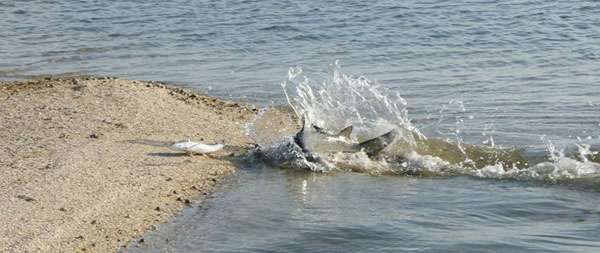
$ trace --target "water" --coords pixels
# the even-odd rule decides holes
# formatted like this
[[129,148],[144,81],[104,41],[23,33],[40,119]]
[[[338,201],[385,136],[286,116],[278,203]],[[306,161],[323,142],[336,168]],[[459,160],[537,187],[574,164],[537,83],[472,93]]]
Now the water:
[[[324,174],[245,166],[235,179],[202,204],[203,209],[192,209],[164,233],[178,243],[155,245],[176,250],[271,251],[367,251],[462,251],[472,249],[484,251],[592,251],[597,245],[599,163],[575,158],[600,144],[600,3],[596,1],[382,1],[370,4],[359,1],[322,2],[286,1],[176,1],[0,1],[0,80],[17,80],[43,75],[105,75],[171,82],[212,95],[262,105],[283,105],[287,100],[280,83],[287,80],[292,86],[301,83],[287,77],[288,68],[300,66],[312,80],[326,80],[336,59],[343,73],[371,85],[358,91],[369,95],[369,103],[346,104],[328,118],[310,108],[316,123],[337,130],[347,124],[358,125],[352,138],[361,138],[392,125],[427,137],[428,142],[409,138],[404,143],[416,142],[416,148],[461,143],[443,152],[428,156],[397,150],[408,161],[398,173],[373,173],[382,163],[361,157],[337,157],[343,162],[367,162],[360,174],[341,169]],[[469,167],[461,155],[483,147],[497,149],[524,148],[527,159],[534,161],[523,170],[487,161]],[[344,92],[329,90],[327,94],[339,99]],[[448,165],[440,158],[459,160]],[[380,106],[387,98],[393,107]],[[382,97],[370,88],[379,87]]]
[[157,234],[147,237],[145,242],[129,250],[135,252],[156,251],[209,252],[356,252],[393,252],[404,251],[427,252],[463,252],[467,251],[490,252],[506,251],[531,252],[577,252],[594,251],[599,247],[600,195],[597,180],[592,188],[569,184],[547,184],[539,182],[526,182],[487,180],[476,180],[464,177],[429,179],[406,177],[371,176],[367,174],[348,173],[318,174],[302,171],[264,169],[246,169],[197,207],[189,210]]
[[297,1],[181,1],[3,1],[0,5],[0,38],[0,80],[13,80],[44,74],[80,74],[120,76],[145,80],[160,80],[176,83],[217,96],[265,105],[286,103],[279,86],[288,68],[300,64],[319,68],[339,59],[347,73],[367,76],[401,93],[410,105],[411,118],[425,131],[451,131],[450,126],[437,124],[440,110],[449,121],[458,114],[455,102],[460,101],[468,111],[463,117],[474,116],[476,120],[468,120],[460,127],[474,139],[487,124],[495,132],[498,145],[530,145],[542,134],[566,137],[587,136],[598,128],[599,90],[600,54],[600,8],[595,1],[407,1],[383,1],[371,4],[354,1],[320,3]]

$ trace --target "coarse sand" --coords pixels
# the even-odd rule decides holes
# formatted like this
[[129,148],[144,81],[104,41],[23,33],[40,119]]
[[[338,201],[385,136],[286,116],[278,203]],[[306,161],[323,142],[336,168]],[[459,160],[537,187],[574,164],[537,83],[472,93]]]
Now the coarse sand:
[[[240,155],[253,146],[252,141],[244,136],[244,125],[254,118],[258,110],[252,106],[217,99],[157,83],[149,83],[125,79],[101,77],[55,78],[47,77],[39,80],[0,83],[0,252],[42,251],[47,252],[104,252],[121,250],[149,230],[153,230],[188,203],[207,193],[213,185],[235,170]],[[167,148],[172,142],[189,139],[209,143],[224,140],[238,149],[227,149],[209,156],[190,156]]]

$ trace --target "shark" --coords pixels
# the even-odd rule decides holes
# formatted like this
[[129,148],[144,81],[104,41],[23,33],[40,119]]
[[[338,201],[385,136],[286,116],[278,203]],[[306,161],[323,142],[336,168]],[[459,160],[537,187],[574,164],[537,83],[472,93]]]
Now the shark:
[[331,154],[340,153],[351,153],[364,152],[370,157],[376,156],[383,152],[385,148],[391,145],[395,140],[399,133],[394,129],[383,134],[365,141],[359,142],[350,137],[355,127],[349,126],[344,128],[338,132],[334,132],[317,126],[313,124],[307,124],[303,116],[301,128],[293,137],[286,138],[282,143],[269,147],[258,147],[263,161],[271,165],[282,168],[297,169],[305,169],[313,171],[328,171],[333,169],[332,165],[326,161],[326,157]]
[[325,154],[342,152],[347,153],[365,152],[369,156],[376,156],[396,139],[398,133],[396,130],[392,130],[386,133],[368,140],[361,142],[354,141],[350,136],[353,130],[353,126],[346,127],[337,133],[332,133],[325,129],[312,124],[307,129],[304,118],[302,120],[302,127],[298,133],[294,136],[294,141],[305,153],[312,153]]

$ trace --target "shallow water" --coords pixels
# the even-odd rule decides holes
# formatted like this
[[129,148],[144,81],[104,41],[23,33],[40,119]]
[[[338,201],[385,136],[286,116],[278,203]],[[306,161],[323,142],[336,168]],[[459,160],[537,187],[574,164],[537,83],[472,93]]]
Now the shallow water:
[[[597,1],[381,1],[374,3],[359,1],[322,2],[292,1],[152,1],[0,1],[0,80],[17,80],[43,75],[105,75],[170,82],[213,95],[262,105],[281,105],[287,102],[280,83],[286,80],[288,68],[301,64],[315,73],[339,60],[345,74],[366,77],[382,86],[386,97],[398,93],[406,102],[402,118],[429,138],[483,146],[525,148],[538,159],[562,158],[530,170],[507,172],[505,167],[490,166],[471,173],[445,174],[437,172],[426,178],[406,176],[375,176],[364,173],[339,172],[322,174],[245,166],[233,180],[200,205],[202,209],[190,209],[163,234],[177,243],[157,244],[158,249],[221,251],[410,251],[591,251],[598,246],[599,190],[598,164],[566,160],[560,152],[576,145],[600,145],[600,5]],[[427,167],[423,160],[417,160],[416,166]]]
[[320,174],[263,168],[243,170],[198,207],[184,213],[165,229],[145,238],[145,242],[132,247],[131,251],[161,251],[262,252],[300,251],[305,252],[391,252],[404,251],[427,252],[457,252],[472,251],[491,252],[504,251],[541,252],[593,251],[599,247],[600,213],[600,190],[597,180],[589,183],[594,187],[581,189],[576,182],[559,184],[529,181],[479,180],[467,177],[435,178],[390,177],[351,173]]

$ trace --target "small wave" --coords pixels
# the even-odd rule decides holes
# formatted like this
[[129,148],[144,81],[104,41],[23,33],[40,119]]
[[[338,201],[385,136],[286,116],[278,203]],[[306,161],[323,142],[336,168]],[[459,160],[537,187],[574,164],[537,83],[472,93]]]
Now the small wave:
[[474,168],[460,164],[453,164],[439,157],[430,155],[421,155],[415,152],[411,152],[403,154],[395,153],[388,153],[375,157],[369,157],[365,152],[328,154],[321,156],[322,160],[307,156],[299,147],[294,146],[293,139],[289,138],[278,144],[260,150],[262,158],[266,160],[268,164],[289,169],[296,169],[309,170],[315,172],[348,171],[379,175],[390,175],[432,177],[467,176],[488,179],[542,180],[555,181],[560,181],[576,179],[600,179],[600,164],[588,161],[579,161],[565,156],[552,161],[538,163],[530,167],[520,169],[513,165],[508,166],[501,162],[481,168]]
[[89,47],[79,48],[74,51],[79,54],[98,53],[102,53],[118,49],[119,48],[115,47],[111,46],[112,47]]
[[540,163],[526,169],[507,168],[502,164],[487,166],[481,169],[473,171],[472,175],[478,177],[484,178],[505,179],[534,179],[557,180],[571,179],[594,178],[600,177],[600,164],[591,162],[583,162],[573,159],[564,157],[555,161]]
[[318,41],[324,39],[323,36],[316,35],[312,34],[307,34],[309,35],[299,35],[291,37],[290,40],[307,41]]
[[270,26],[264,27],[259,29],[259,31],[273,31],[290,32],[297,32],[301,30],[292,26],[286,25],[272,25]]
[[22,73],[26,71],[28,69],[26,68],[11,68],[13,69],[8,69],[0,70],[0,77],[19,77],[23,75]]

